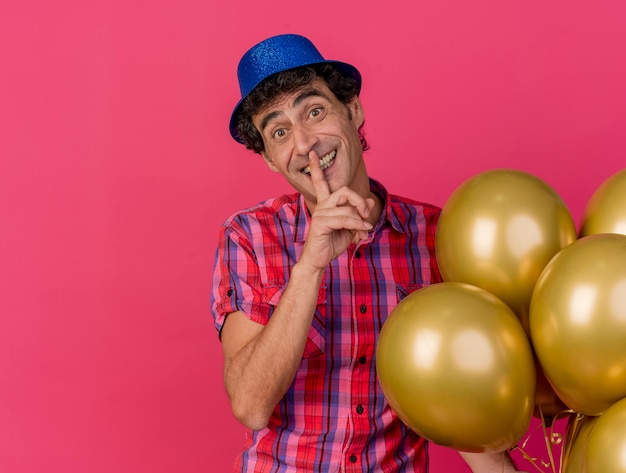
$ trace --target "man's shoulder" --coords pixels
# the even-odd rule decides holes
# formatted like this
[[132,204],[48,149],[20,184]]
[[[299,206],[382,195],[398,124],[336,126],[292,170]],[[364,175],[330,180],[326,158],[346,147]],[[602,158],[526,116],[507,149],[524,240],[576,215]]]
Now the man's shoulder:
[[392,206],[406,206],[417,209],[429,213],[439,214],[441,212],[441,208],[434,204],[418,200],[408,197],[395,194],[389,194],[389,201]]
[[252,222],[260,222],[277,218],[288,221],[294,219],[297,211],[299,194],[294,193],[292,194],[286,194],[276,197],[265,199],[250,207],[245,208],[233,213],[222,225],[227,228],[234,226],[247,226]]

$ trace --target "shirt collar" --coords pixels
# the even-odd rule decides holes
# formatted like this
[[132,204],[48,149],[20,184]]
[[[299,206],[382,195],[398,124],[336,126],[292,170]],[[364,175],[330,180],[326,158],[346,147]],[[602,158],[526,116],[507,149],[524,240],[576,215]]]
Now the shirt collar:
[[[377,232],[387,224],[391,225],[396,231],[400,232],[404,231],[397,214],[394,210],[388,191],[380,182],[374,179],[370,178],[370,188],[372,192],[378,195],[381,199],[383,206],[380,220],[374,231]],[[295,223],[294,242],[304,243],[310,224],[310,215],[303,196],[299,193],[297,204],[295,219]]]

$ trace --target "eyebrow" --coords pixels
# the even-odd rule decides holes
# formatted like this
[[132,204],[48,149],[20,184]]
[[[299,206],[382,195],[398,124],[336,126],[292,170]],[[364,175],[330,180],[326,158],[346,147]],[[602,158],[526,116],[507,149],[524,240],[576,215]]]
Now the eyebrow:
[[[318,97],[327,98],[325,94],[315,88],[309,88],[304,90],[296,97],[292,103],[291,107],[296,107],[305,100],[310,97]],[[260,131],[262,132],[266,128],[270,121],[282,114],[282,112],[278,111],[273,111],[264,116],[260,124]]]

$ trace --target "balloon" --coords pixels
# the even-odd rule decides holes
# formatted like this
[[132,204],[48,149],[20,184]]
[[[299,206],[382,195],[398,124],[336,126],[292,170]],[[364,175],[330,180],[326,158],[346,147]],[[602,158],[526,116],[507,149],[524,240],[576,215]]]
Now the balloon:
[[532,416],[535,387],[535,372],[531,347],[523,328],[514,313],[497,297],[479,288],[461,283],[440,283],[419,289],[400,302],[392,312],[381,330],[376,355],[376,365],[381,386],[390,405],[404,423],[421,436],[438,444],[463,451],[476,452],[501,452],[514,445],[525,432]]
[[532,344],[546,376],[560,399],[573,411],[587,415],[599,415],[616,401],[626,396],[626,236],[615,234],[600,234],[582,238],[560,251],[550,262],[540,276],[532,296],[529,319]]
[[587,204],[583,216],[580,235],[585,236],[602,233],[614,233],[626,235],[626,169],[616,173],[606,180],[594,193]]
[[580,415],[576,415],[571,417],[567,425],[562,456],[562,469],[563,473],[585,473],[584,464],[589,437],[596,423],[600,416],[593,417]]
[[584,463],[584,473],[626,473],[626,399],[622,399],[608,408],[598,420],[590,434],[588,439]]
[[444,281],[464,282],[483,288],[500,298],[510,306],[528,330],[528,308],[535,282],[548,261],[562,248],[576,240],[576,228],[568,209],[555,191],[543,181],[527,173],[513,170],[491,170],[478,175],[463,183],[451,196],[443,207],[436,235],[436,254]]

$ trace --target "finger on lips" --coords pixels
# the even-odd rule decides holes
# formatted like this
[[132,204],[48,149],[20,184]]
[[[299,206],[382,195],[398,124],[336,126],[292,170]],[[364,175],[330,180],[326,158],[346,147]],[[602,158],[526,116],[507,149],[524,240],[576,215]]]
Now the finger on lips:
[[309,153],[309,164],[312,181],[318,203],[325,201],[332,195],[333,199],[328,200],[327,204],[332,206],[328,208],[339,208],[350,209],[361,224],[365,223],[367,228],[371,230],[371,225],[364,221],[369,215],[374,202],[371,198],[365,199],[357,193],[345,186],[332,194],[328,182],[325,177],[319,161],[319,155],[313,149]]
[[328,183],[325,178],[319,162],[319,155],[313,149],[309,154],[309,164],[312,181],[318,203],[329,197],[331,193]]

